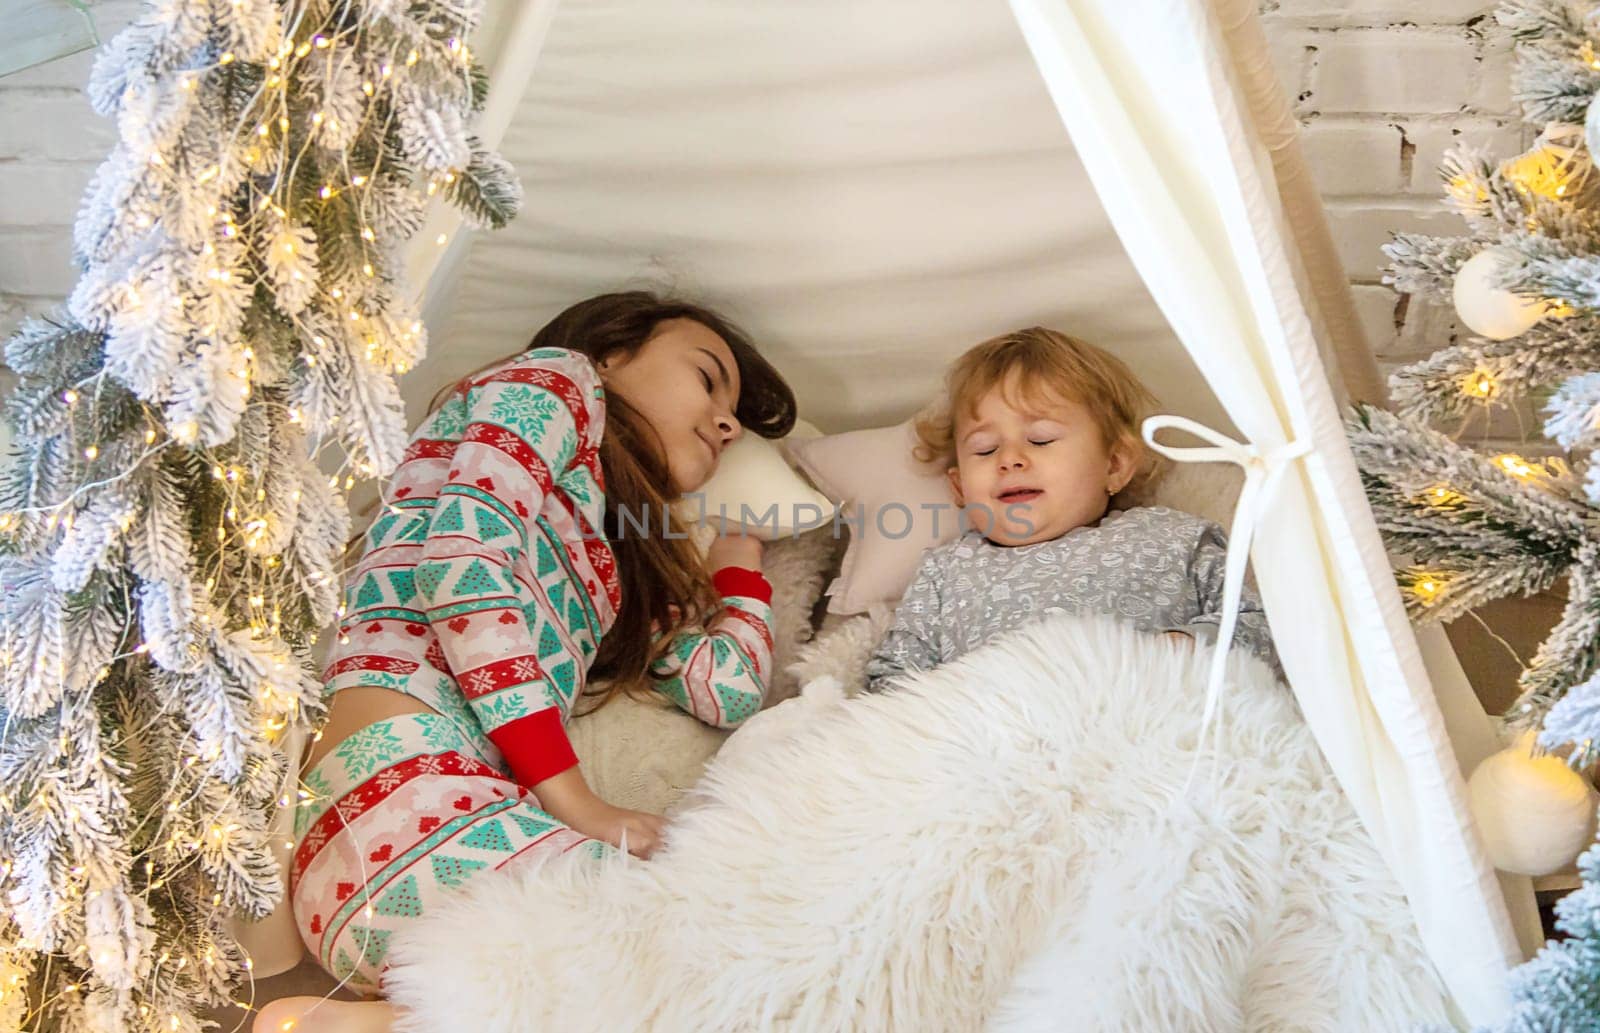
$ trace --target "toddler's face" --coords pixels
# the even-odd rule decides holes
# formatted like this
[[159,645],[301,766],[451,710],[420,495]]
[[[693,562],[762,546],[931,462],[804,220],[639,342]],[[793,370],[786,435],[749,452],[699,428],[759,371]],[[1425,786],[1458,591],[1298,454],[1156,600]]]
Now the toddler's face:
[[1014,377],[979,399],[975,414],[958,413],[955,426],[957,463],[948,473],[957,504],[965,506],[968,523],[996,545],[1019,546],[1050,540],[1103,517],[1111,493],[1122,488],[1133,474],[1133,464],[1125,449],[1107,449],[1086,405],[1059,397],[1046,405],[1024,406]]

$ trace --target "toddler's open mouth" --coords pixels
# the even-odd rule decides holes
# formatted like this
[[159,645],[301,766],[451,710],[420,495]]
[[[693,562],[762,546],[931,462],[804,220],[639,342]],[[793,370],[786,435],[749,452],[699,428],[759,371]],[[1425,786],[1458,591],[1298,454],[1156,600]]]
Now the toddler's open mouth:
[[1031,501],[1043,494],[1042,490],[1029,488],[1013,488],[1002,492],[997,496],[1000,501],[1010,504],[1021,503]]

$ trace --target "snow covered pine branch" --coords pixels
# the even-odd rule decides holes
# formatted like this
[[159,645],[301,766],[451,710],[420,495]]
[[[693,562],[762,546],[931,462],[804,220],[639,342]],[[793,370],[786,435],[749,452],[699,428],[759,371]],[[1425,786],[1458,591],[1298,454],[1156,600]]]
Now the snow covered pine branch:
[[[1448,151],[1441,172],[1450,205],[1464,218],[1464,235],[1439,237],[1402,233],[1384,248],[1392,263],[1387,279],[1400,291],[1453,303],[1465,333],[1427,358],[1400,369],[1390,381],[1399,418],[1367,408],[1353,414],[1348,426],[1372,503],[1390,546],[1416,559],[1400,576],[1414,618],[1447,621],[1500,596],[1540,592],[1568,577],[1570,600],[1561,619],[1520,678],[1521,696],[1508,714],[1517,726],[1543,729],[1540,742],[1549,747],[1577,744],[1576,761],[1592,759],[1600,738],[1600,469],[1589,457],[1600,439],[1600,173],[1592,159],[1600,122],[1600,5],[1559,0],[1507,0],[1496,14],[1518,43],[1513,88],[1539,138],[1527,152],[1499,161],[1469,144]],[[1545,399],[1545,435],[1571,459],[1480,454],[1427,427],[1429,421],[1454,420],[1529,397]]]
[[0,625],[4,628],[0,758],[0,885],[8,907],[0,928],[0,1030],[186,1031],[202,1029],[198,1011],[233,999],[250,963],[228,931],[228,916],[268,913],[286,889],[268,838],[287,763],[276,741],[313,723],[322,706],[310,648],[339,610],[340,559],[350,526],[344,494],[358,478],[388,474],[407,440],[395,378],[422,359],[426,338],[400,274],[402,244],[421,227],[430,195],[442,194],[478,225],[501,226],[515,214],[521,191],[509,166],[466,131],[488,85],[468,46],[482,0],[156,0],[101,53],[88,88],[95,109],[118,122],[119,142],[92,181],[73,232],[81,278],[63,315],[27,324],[6,346],[6,361],[23,379],[6,407],[16,437],[0,493]]

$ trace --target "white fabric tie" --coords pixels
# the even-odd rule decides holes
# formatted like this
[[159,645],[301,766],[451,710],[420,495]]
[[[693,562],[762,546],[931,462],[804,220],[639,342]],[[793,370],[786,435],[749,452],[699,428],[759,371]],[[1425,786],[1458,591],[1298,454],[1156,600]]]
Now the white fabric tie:
[[[1165,414],[1147,418],[1142,425],[1142,437],[1152,449],[1177,462],[1186,463],[1227,461],[1237,464],[1244,470],[1244,480],[1233,515],[1226,552],[1222,616],[1209,675],[1197,750],[1203,751],[1209,727],[1219,703],[1223,679],[1237,621],[1252,536],[1262,509],[1290,462],[1311,452],[1309,442],[1294,440],[1264,451],[1252,444],[1244,444],[1188,418]],[[1155,441],[1155,433],[1167,427],[1184,430],[1213,444],[1209,446],[1166,446]]]

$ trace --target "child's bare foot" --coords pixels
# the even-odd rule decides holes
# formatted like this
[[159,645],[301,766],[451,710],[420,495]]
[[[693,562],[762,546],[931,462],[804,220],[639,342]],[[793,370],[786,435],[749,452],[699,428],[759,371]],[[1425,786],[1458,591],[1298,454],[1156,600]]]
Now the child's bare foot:
[[308,996],[285,997],[261,1007],[252,1027],[252,1033],[389,1033],[394,1019],[394,1008],[385,1001],[344,1001]]

